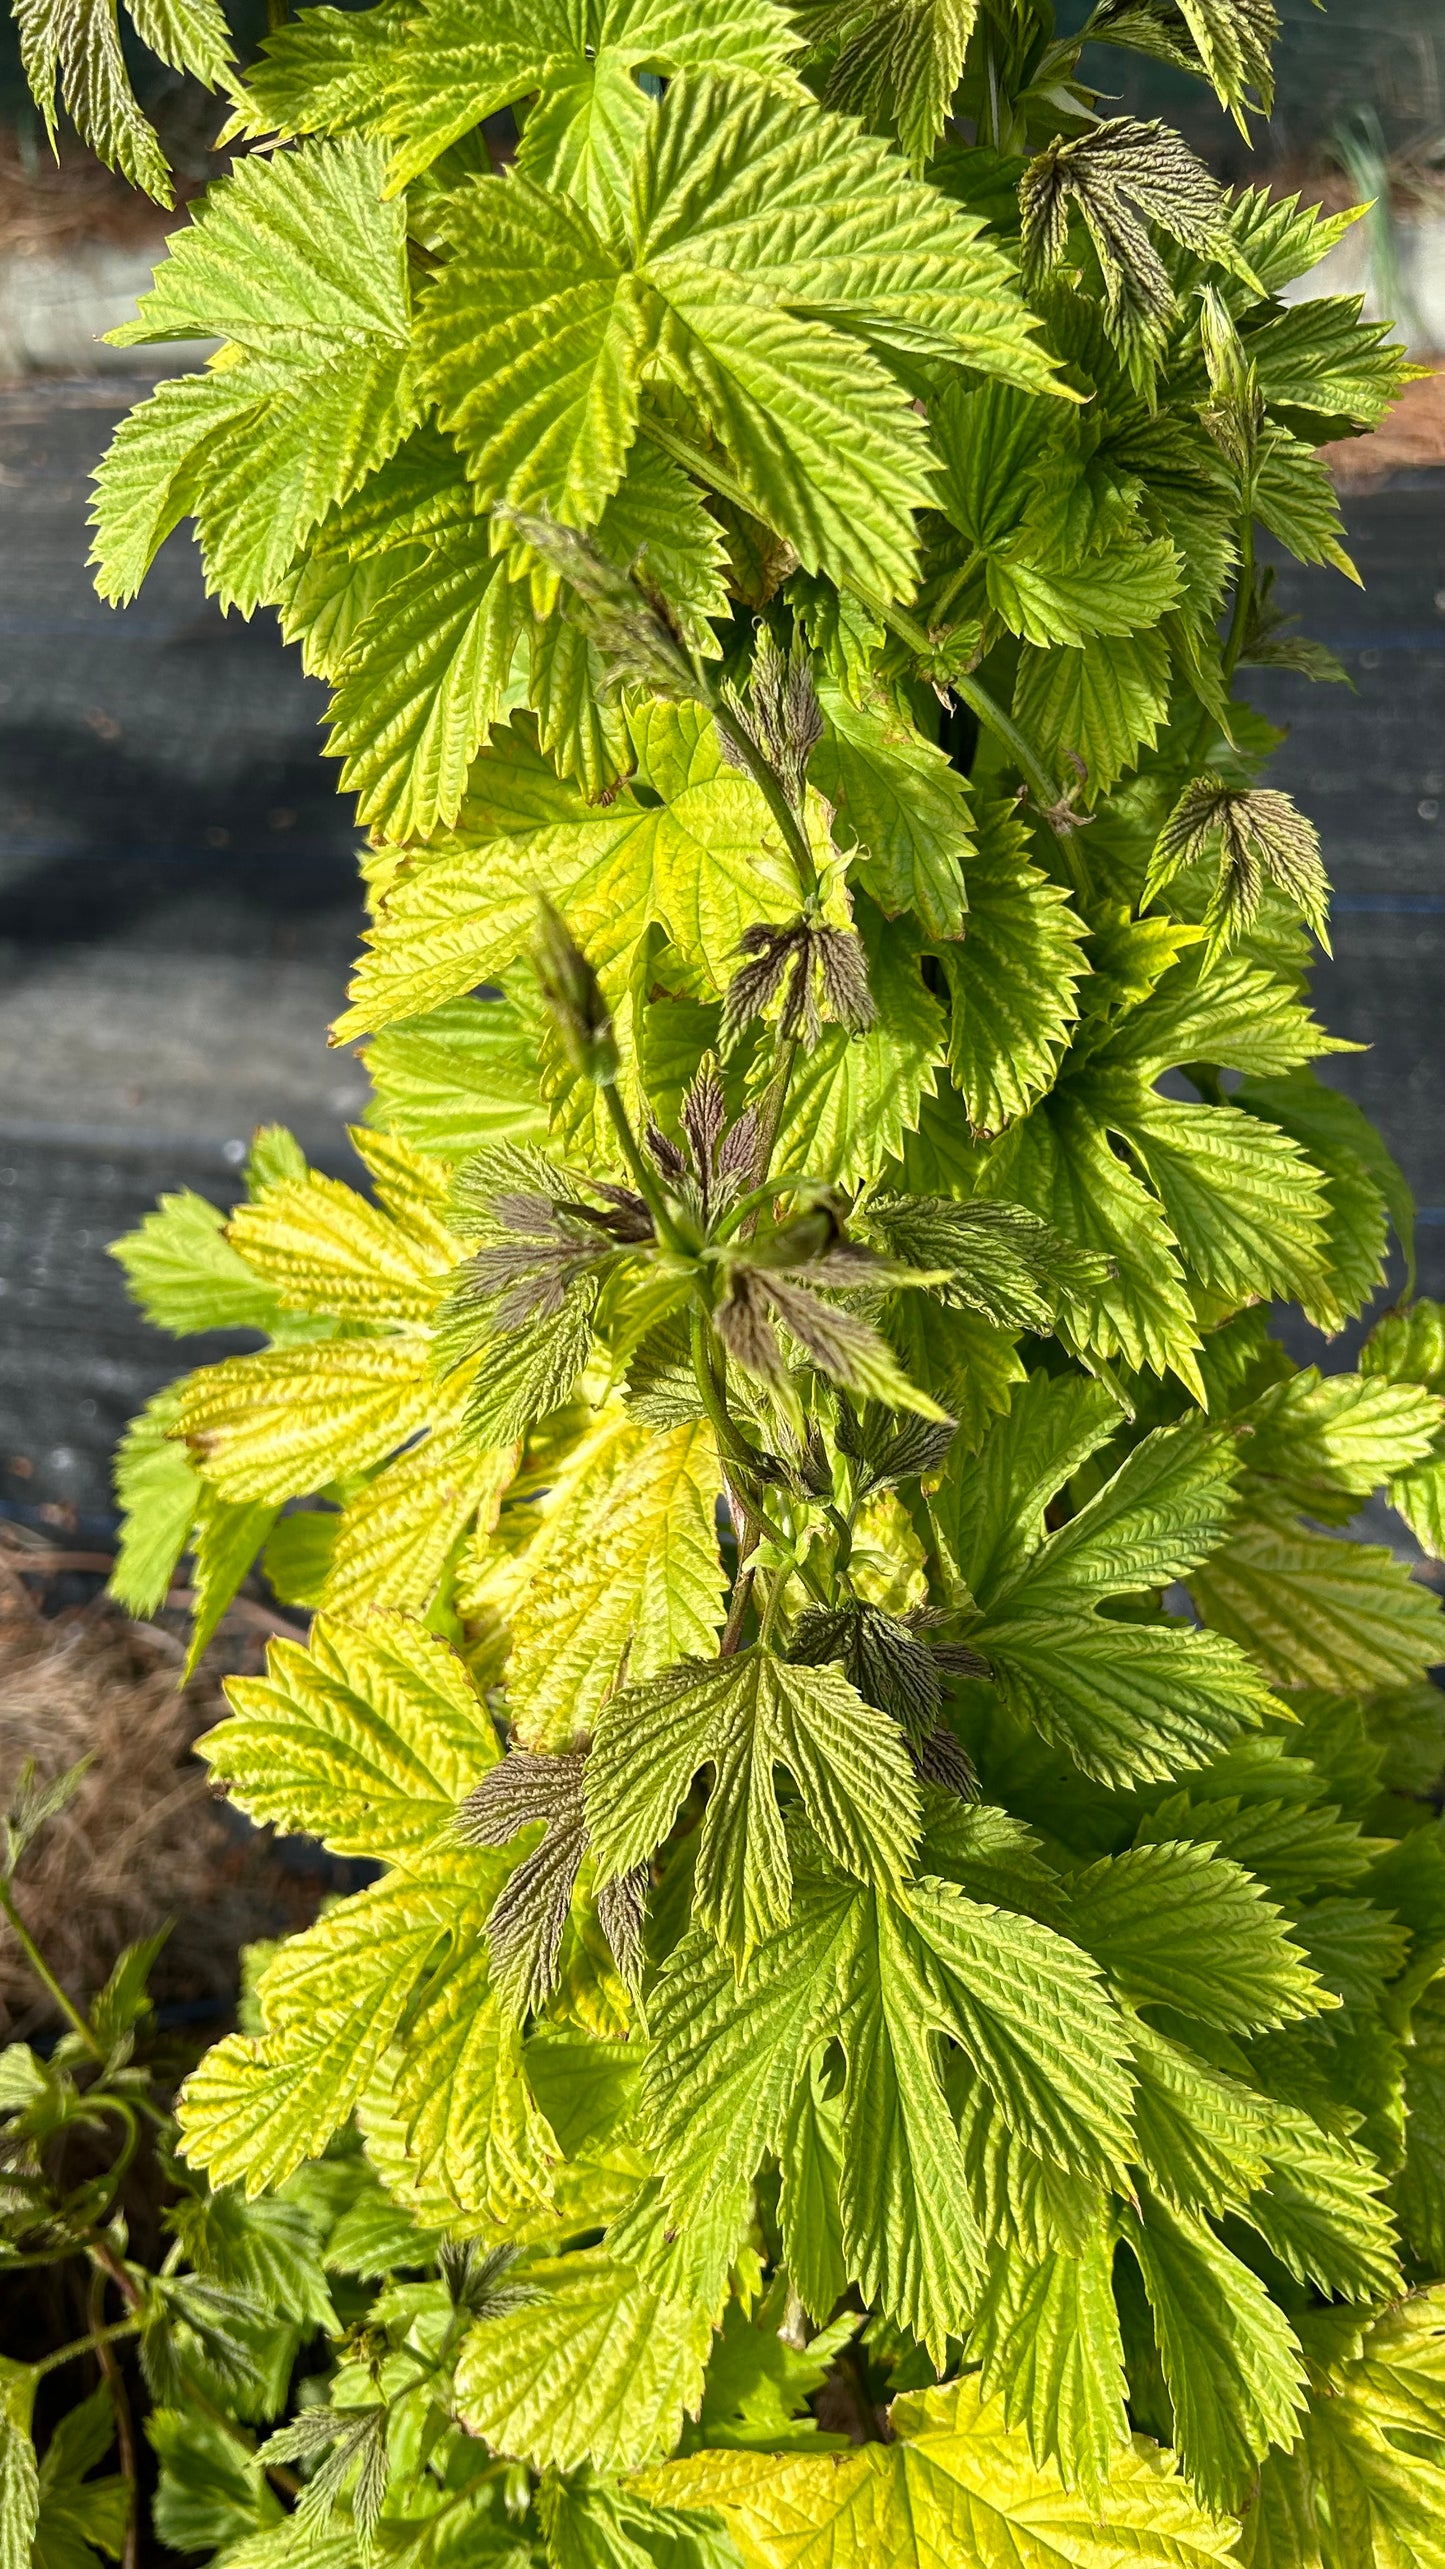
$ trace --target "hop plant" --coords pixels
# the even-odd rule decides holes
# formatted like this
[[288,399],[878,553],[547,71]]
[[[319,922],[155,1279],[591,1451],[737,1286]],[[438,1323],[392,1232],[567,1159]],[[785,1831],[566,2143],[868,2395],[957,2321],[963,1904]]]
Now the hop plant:
[[[1313,1066],[1333,1048],[1306,1000],[1326,889],[1313,828],[1260,774],[1272,737],[1235,691],[1252,658],[1330,676],[1328,655],[1282,634],[1256,539],[1350,570],[1321,445],[1375,425],[1410,370],[1352,301],[1284,302],[1350,220],[1216,182],[1165,128],[1101,114],[1081,46],[1128,47],[1207,80],[1244,128],[1271,104],[1269,0],[1106,0],[1070,35],[1044,0],[679,1],[385,1],[299,13],[232,84],[234,161],[174,241],[128,338],[222,341],[121,424],[95,490],[98,584],[123,599],[183,515],[223,604],[271,608],[331,690],[330,745],[368,831],[369,933],[334,1038],[364,1044],[372,1091],[353,1189],[263,1132],[232,1217],[175,1195],[115,1252],[152,1319],[267,1339],[161,1393],[126,1436],[118,1594],[144,1612],[189,1550],[198,1647],[253,1564],[312,1625],[242,1681],[203,1753],[243,1810],[370,1862],[375,1878],[265,1957],[247,2024],[208,2051],[180,2095],[177,2166],[239,2225],[362,2186],[331,2261],[382,2288],[349,2304],[321,2399],[275,2389],[238,2562],[466,2557],[599,2569],[1244,2561],[1259,2569],[1440,2569],[1445,2435],[1445,1737],[1438,1602],[1350,1521],[1383,1488],[1432,1553],[1445,1543],[1445,1318],[1407,1297],[1340,1376],[1294,1366],[1266,1327],[1274,1300],[1337,1333],[1412,1253],[1409,1194],[1375,1133]],[[195,2471],[205,2425],[164,2429]]]

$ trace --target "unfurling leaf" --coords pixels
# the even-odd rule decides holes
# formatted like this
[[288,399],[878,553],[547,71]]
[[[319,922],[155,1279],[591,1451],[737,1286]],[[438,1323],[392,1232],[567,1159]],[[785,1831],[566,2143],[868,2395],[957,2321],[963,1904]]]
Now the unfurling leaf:
[[1142,896],[1145,906],[1186,869],[1213,859],[1218,867],[1203,920],[1211,958],[1236,944],[1255,923],[1266,883],[1272,885],[1297,907],[1328,953],[1328,891],[1317,831],[1286,794],[1271,789],[1233,789],[1215,777],[1205,775],[1186,788],[1157,841]]
[[[583,1800],[584,1751],[546,1756],[515,1749],[473,1789],[458,1813],[458,1831],[466,1842],[482,1846],[504,1846],[519,1832],[541,1822],[545,1834],[519,1863],[490,1910],[487,1927],[492,1985],[505,2006],[518,2018],[540,2008],[556,1986],[562,1936],[588,1840]],[[635,1988],[640,1978],[641,1912],[647,1869],[639,1865],[603,1888],[598,1897],[598,1915],[623,1979]]]

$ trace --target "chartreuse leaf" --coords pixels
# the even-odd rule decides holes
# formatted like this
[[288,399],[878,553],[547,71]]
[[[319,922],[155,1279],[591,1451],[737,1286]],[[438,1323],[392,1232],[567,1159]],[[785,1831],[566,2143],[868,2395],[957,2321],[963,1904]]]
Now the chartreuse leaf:
[[455,1408],[439,1397],[430,1431],[387,1464],[350,1499],[339,1517],[327,1520],[332,1530],[316,1602],[345,1616],[375,1605],[422,1612],[429,1607],[458,1545],[468,1533],[483,1539],[496,1522],[505,1489],[515,1473],[517,1446],[481,1447],[463,1421],[471,1387],[471,1372],[464,1367],[446,1388],[459,1394]]
[[1043,2468],[1054,2462],[1068,2485],[1096,2492],[1106,2487],[1113,2457],[1128,2448],[1123,2353],[1112,2287],[1113,2236],[1101,2225],[1080,2248],[1049,2248],[1035,2258],[1011,2242],[997,2253],[970,2331],[969,2352],[981,2358],[984,2395],[1000,2394],[1008,2426],[1024,2425],[1034,2462]]
[[1173,2414],[1175,2438],[1184,2468],[1205,2503],[1221,2513],[1239,2504],[1268,2448],[1294,2442],[1304,2401],[1305,2372],[1295,2334],[1257,2276],[1224,2246],[1203,2219],[1150,2200],[1141,2215],[1125,2211],[1122,2228],[1142,2271]]
[[655,2044],[646,2069],[647,2122],[676,2212],[745,2186],[764,2149],[777,2149],[814,2056],[833,2038],[845,2053],[839,2168],[842,2258],[865,2292],[931,2346],[956,2333],[983,2261],[984,2243],[969,2205],[968,2169],[939,2085],[938,2033],[950,2036],[1008,2124],[1053,2161],[1094,2170],[1129,2152],[1126,2029],[1086,1956],[1034,1920],[978,1904],[948,1884],[924,1879],[898,1900],[809,1876],[795,1885],[794,1918],[758,1950],[740,1986],[707,1938],[694,1932],[668,1963],[650,2010]]
[[457,1247],[436,1224],[410,1226],[398,1223],[351,1188],[314,1170],[303,1179],[266,1186],[254,1201],[238,1209],[227,1227],[227,1239],[249,1269],[269,1283],[282,1306],[367,1322],[426,1321],[436,1303],[440,1282],[455,1262]]
[[686,1663],[601,1702],[585,1780],[588,1827],[601,1879],[616,1879],[647,1859],[666,1836],[696,1771],[707,1766],[713,1778],[696,1861],[695,1911],[742,1972],[756,1946],[786,1923],[793,1874],[773,1770],[780,1765],[791,1775],[815,1830],[834,1861],[862,1881],[895,1886],[906,1876],[917,1832],[920,1805],[898,1726],[863,1701],[837,1668],[792,1666],[760,1647],[724,1661]]
[[723,1583],[714,1528],[721,1485],[711,1427],[689,1424],[652,1436],[630,1425],[619,1429],[610,1454],[613,1468],[575,1474],[551,1504],[546,1560],[536,1559],[512,1620],[512,1650],[507,1672],[508,1700],[519,1735],[533,1746],[564,1747],[595,1722],[625,1660],[630,1679],[647,1679],[676,1660],[709,1651],[723,1618]]
[[[927,499],[925,447],[900,388],[858,336],[925,355],[953,357],[1043,390],[1051,377],[1002,259],[975,222],[911,180],[898,162],[846,121],[744,81],[683,71],[639,132],[623,234],[598,232],[580,205],[522,178],[474,183],[452,216],[453,254],[421,316],[426,381],[444,422],[464,448],[483,497],[547,503],[570,523],[594,523],[618,482],[638,424],[643,365],[656,360],[727,445],[754,509],[790,541],[807,569],[844,567],[892,593],[912,577],[912,509]],[[828,192],[835,212],[825,243],[802,208]]]
[[546,1135],[546,1114],[536,1097],[535,1058],[527,1022],[514,1001],[462,998],[446,1003],[414,1021],[394,1024],[368,1044],[365,1058],[373,1092],[367,1120],[402,1135],[416,1148],[453,1161],[498,1138],[540,1142]]
[[[331,715],[331,753],[343,757],[342,786],[358,794],[358,814],[393,840],[426,835],[455,820],[466,795],[472,763],[490,728],[522,700],[536,708],[542,747],[598,801],[633,762],[627,729],[619,713],[597,703],[605,672],[595,649],[563,615],[540,618],[494,548],[491,521],[477,507],[456,460],[463,509],[410,549],[410,562],[363,617],[341,665]],[[716,650],[707,617],[726,613],[727,598],[718,576],[722,539],[690,482],[669,458],[647,446],[635,449],[595,532],[599,548],[624,570],[641,561],[698,650]]]
[[725,763],[711,722],[698,708],[656,703],[639,713],[632,726],[643,798],[626,786],[603,811],[593,811],[557,780],[515,731],[479,762],[451,861],[402,873],[385,893],[336,1038],[347,1038],[422,1012],[506,972],[530,946],[539,891],[555,901],[612,995],[626,979],[638,941],[656,923],[719,994],[726,987],[743,927],[760,918],[782,921],[798,911],[798,886],[756,785]]
[[355,137],[277,156],[242,158],[175,241],[137,320],[113,335],[123,344],[169,337],[223,339],[223,358],[209,373],[164,386],[123,423],[97,476],[93,557],[102,594],[117,600],[135,594],[163,538],[182,516],[194,510],[210,587],[245,613],[275,594],[299,548],[329,510],[387,460],[415,420],[403,213],[379,199],[383,162],[377,146]]
[[[523,2119],[524,2137],[536,2129],[514,2080],[497,2080],[482,1956],[486,1912],[506,1868],[496,1856],[435,1842],[410,1858],[410,1866],[333,1907],[316,1926],[279,1947],[260,1983],[261,2036],[230,2035],[207,2054],[184,2090],[179,2109],[184,2151],[219,2184],[243,2181],[248,2195],[270,2190],[323,2149],[365,2094],[439,1948],[449,1957],[439,1992],[424,2010],[411,2075],[425,2092],[401,2098],[411,2126],[430,2103],[436,2118],[426,2140],[425,2158],[440,2160],[443,2185],[454,2175],[448,2137],[457,2123],[479,2112]],[[530,2180],[534,2195],[547,2192],[547,2166],[534,2142]],[[521,2150],[503,2131],[502,2163],[514,2181],[520,2172]],[[460,2040],[450,2011],[466,1999]]]
[[359,1625],[316,1618],[306,1647],[280,1640],[269,1645],[266,1678],[228,1680],[229,1716],[206,1735],[201,1750],[216,1777],[256,1820],[317,1836],[337,1852],[398,1860],[444,1831],[459,1800],[500,1752],[490,1719],[450,1647],[401,1614],[376,1609]]
[[427,1421],[432,1396],[426,1339],[413,1337],[384,1340],[348,1339],[325,1345],[270,1349],[252,1357],[229,1359],[187,1379],[180,1398],[179,1425],[203,1474],[225,1498],[278,1504],[346,1472],[364,1470],[405,1444]]
[[1204,2515],[1164,2454],[1140,2438],[1118,2454],[1099,2496],[1067,2493],[1056,2471],[1033,2462],[1022,2429],[1007,2427],[1001,2399],[985,2399],[975,2374],[940,2389],[896,2400],[889,2416],[894,2440],[829,2457],[706,2452],[650,2472],[639,2485],[661,2503],[717,2510],[747,2560],[761,2569],[787,2569],[802,2557],[830,2569],[867,2559],[873,2569],[927,2569],[956,2556],[997,2569],[1049,2569],[1065,2558],[1077,2569],[1123,2569],[1124,2562],[1193,2569],[1229,2559],[1235,2530]]
[[564,2258],[534,2260],[527,2273],[532,2295],[525,2306],[478,2325],[464,2341],[456,2369],[458,2415],[493,2447],[566,2472],[586,2460],[602,2470],[634,2468],[672,2448],[687,2413],[695,2414],[701,2400],[706,2362],[723,2301],[735,2234],[703,2208],[698,2217],[706,2246],[691,2264],[686,2243],[668,2243],[656,2207],[646,2192],[605,2243]]

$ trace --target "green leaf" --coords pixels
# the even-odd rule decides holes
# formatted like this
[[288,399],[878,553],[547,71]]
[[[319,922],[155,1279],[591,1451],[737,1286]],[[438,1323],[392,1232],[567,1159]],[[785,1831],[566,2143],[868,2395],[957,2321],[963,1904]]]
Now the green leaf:
[[1123,2231],[1143,2274],[1173,2413],[1175,2437],[1184,2467],[1204,2503],[1220,2513],[1238,2505],[1270,2444],[1292,2445],[1304,2403],[1304,2369],[1294,2332],[1257,2277],[1225,2248],[1203,2220],[1149,2199],[1141,2213],[1123,2215]]
[[1161,631],[1147,630],[1124,636],[1096,635],[1077,648],[1037,648],[1027,643],[1021,653],[1013,703],[1014,718],[1039,749],[1053,773],[1066,776],[1071,768],[1081,768],[1089,802],[1107,793],[1138,761],[1140,753],[1154,748],[1170,707],[1171,667],[1168,644]]
[[935,1505],[935,1518],[951,1562],[968,1590],[986,1606],[1014,1582],[1043,1539],[1046,1504],[1119,1425],[1118,1407],[1102,1387],[1075,1374],[1055,1378],[1040,1369],[1014,1394],[1006,1416],[991,1428],[976,1461],[966,1468],[951,1457]]
[[1200,1420],[1187,1420],[1179,1426],[1157,1430],[1133,1448],[1101,1490],[1034,1553],[1015,1584],[991,1584],[990,1611],[1005,1597],[1026,1612],[1064,1605],[1085,1609],[1092,1598],[1164,1587],[1186,1574],[1214,1551],[1238,1514],[1235,1490],[1240,1458],[1231,1440]]
[[214,1776],[256,1821],[320,1838],[336,1852],[396,1860],[424,1847],[445,1830],[459,1800],[500,1754],[494,1730],[459,1661],[447,1645],[404,1615],[376,1608],[357,1626],[318,1617],[305,1647],[282,1640],[269,1644],[265,1678],[232,1678],[226,1685],[230,1716],[204,1735],[199,1747]]
[[1392,2298],[1400,2289],[1394,2228],[1382,2196],[1385,2180],[1368,2152],[1322,2129],[1304,2112],[1276,2109],[1268,2148],[1269,2174],[1266,2185],[1250,2197],[1245,2217],[1296,2280],[1357,2302]]
[[168,337],[222,337],[229,345],[217,370],[162,389],[123,424],[97,477],[95,562],[102,594],[117,600],[134,594],[166,531],[194,509],[210,586],[245,613],[277,593],[283,576],[311,530],[389,457],[414,421],[403,212],[380,201],[381,155],[373,143],[354,137],[276,156],[242,158],[174,242],[136,321],[113,335],[122,345]]
[[[464,447],[484,498],[547,502],[567,523],[594,523],[617,485],[638,423],[641,369],[653,354],[728,449],[755,510],[787,537],[807,569],[844,567],[892,592],[909,584],[914,543],[910,511],[927,499],[924,443],[902,392],[861,338],[972,363],[1042,389],[1050,378],[1003,261],[973,222],[909,179],[898,162],[848,124],[779,91],[683,71],[639,133],[625,248],[600,235],[580,206],[518,177],[477,183],[457,204],[453,254],[422,314],[427,381],[444,423]],[[800,185],[812,199],[834,188],[849,208],[824,245],[796,204]]]
[[655,1992],[645,2090],[649,2127],[677,2213],[746,2182],[765,2148],[778,2148],[814,2054],[836,2036],[848,2064],[841,2105],[841,2255],[864,2291],[932,2347],[958,2331],[985,2249],[970,2208],[967,2168],[940,2089],[936,2034],[947,2033],[1012,2129],[1055,2161],[1095,2170],[1129,2149],[1125,2026],[1104,1995],[1094,1967],[1077,1949],[1028,1918],[984,1906],[939,1880],[914,1883],[901,1904],[811,1877],[795,1890],[795,1918],[759,1948],[738,1990],[726,1961],[696,1932],[677,1949]]
[[1078,1008],[1077,987],[1087,968],[1079,950],[1084,931],[1065,894],[1028,861],[1028,835],[1012,807],[992,806],[983,816],[978,848],[967,866],[968,914],[962,947],[946,949],[941,959],[950,994],[949,1069],[975,1134],[991,1135],[1024,1114],[1053,1081]]
[[[57,82],[67,115],[97,156],[168,208],[173,200],[167,165],[156,135],[136,101],[127,67],[114,0],[21,0],[15,12],[24,72],[53,146],[55,141]],[[224,87],[231,68],[232,42],[226,19],[214,0],[134,0],[129,13],[140,42],[175,71],[188,72],[212,88]]]
[[1155,1190],[1182,1254],[1207,1291],[1229,1305],[1270,1297],[1312,1300],[1321,1285],[1326,1215],[1323,1178],[1290,1137],[1228,1105],[1197,1105],[1160,1097],[1131,1080],[1114,1082],[1104,1076],[1094,1086],[1091,1100],[1102,1122],[1127,1141]]
[[276,1523],[277,1507],[264,1501],[229,1501],[203,1483],[198,1489],[193,1537],[194,1557],[191,1637],[184,1672],[187,1679],[195,1672],[204,1651]]
[[1360,576],[1343,543],[1344,526],[1338,496],[1322,457],[1301,441],[1276,430],[1264,449],[1255,486],[1255,513],[1265,528],[1301,562],[1327,564],[1360,586]]
[[[1325,1085],[1310,1071],[1301,1068],[1290,1077],[1249,1079],[1235,1092],[1236,1104],[1276,1124],[1295,1139],[1324,1174],[1328,1215],[1324,1245],[1334,1310],[1342,1318],[1361,1310],[1385,1280],[1387,1227],[1392,1220],[1404,1252],[1411,1285],[1414,1273],[1414,1203],[1402,1174],[1355,1102]],[[1320,1308],[1321,1325],[1339,1325],[1329,1309]]]
[[1266,402],[1273,408],[1348,419],[1360,430],[1377,427],[1397,400],[1405,374],[1405,352],[1391,340],[1393,322],[1361,322],[1361,298],[1323,297],[1275,313],[1246,335],[1245,346]]
[[31,2549],[39,2512],[39,2478],[30,2424],[35,2384],[33,2368],[0,2356],[0,2569],[30,2569]]
[[404,139],[393,160],[393,185],[409,181],[446,147],[500,108],[542,90],[526,121],[522,165],[540,183],[565,189],[602,217],[626,197],[627,166],[647,113],[636,71],[730,70],[762,76],[788,88],[787,62],[795,44],[786,20],[762,0],[745,0],[736,10],[709,5],[680,8],[674,0],[615,0],[577,12],[553,1],[536,9],[502,4],[482,29],[458,0],[433,0],[399,35],[390,83],[389,127]]
[[1096,2495],[1106,2488],[1113,2457],[1128,2446],[1123,2353],[1112,2287],[1113,2239],[1099,2229],[1080,2252],[1052,2248],[1035,2260],[1011,2245],[997,2255],[970,2332],[969,2351],[981,2358],[983,2396],[1001,2395],[1004,2417],[1011,2428],[1023,2424],[1036,2467],[1056,2466],[1066,2484]]
[[1174,1371],[1197,1396],[1203,1395],[1195,1355],[1199,1335],[1172,1232],[1156,1200],[1114,1151],[1104,1119],[1095,1113],[1083,1081],[1058,1088],[993,1145],[980,1173],[979,1192],[1020,1201],[1054,1225],[1070,1241],[1109,1261],[1118,1280],[1089,1289],[1067,1287],[1061,1299],[1061,1336],[1108,1359],[1120,1354],[1133,1370]]
[[158,2538],[179,2551],[199,2551],[233,2545],[285,2520],[278,2500],[253,2462],[249,2437],[242,2440],[228,2422],[211,2418],[193,2406],[187,2411],[161,2406],[146,2419],[146,2435],[160,2463],[159,2480],[153,2504],[153,2520]]
[[116,2561],[123,2555],[130,2512],[130,2493],[125,2479],[117,2474],[89,2480],[86,2476],[110,2451],[115,2439],[115,2414],[110,2391],[104,2384],[59,2419],[52,2430],[39,2473],[39,2503],[32,2556],[35,2569],[96,2569],[96,2552]]
[[1208,1763],[1244,1730],[1257,1727],[1274,1707],[1269,1691],[1244,1654],[1219,1634],[1201,1632],[1182,1622],[1138,1625],[1059,1614],[1030,1615],[1021,1595],[989,1618],[970,1636],[992,1663],[1003,1701],[1015,1717],[1065,1750],[1082,1772],[1116,1788],[1172,1776]]
[[878,1009],[878,1023],[863,1035],[849,1035],[842,1026],[824,1026],[818,1042],[801,1052],[791,1080],[777,1146],[778,1161],[845,1186],[858,1186],[877,1176],[886,1160],[898,1154],[934,1087],[934,1065],[943,1045],[943,1013],[922,978],[919,933],[910,920],[882,921],[864,895],[858,899],[854,916],[867,959],[869,987]]
[[922,173],[946,124],[978,13],[978,0],[908,0],[901,9],[883,9],[865,0],[813,0],[796,13],[806,32],[822,42],[839,33],[845,38],[833,61],[825,94],[829,105],[854,112],[874,130],[887,132],[891,120],[912,167]]
[[902,1736],[894,1723],[862,1700],[837,1669],[791,1666],[759,1647],[722,1662],[693,1662],[602,1703],[586,1777],[588,1826],[601,1880],[616,1879],[647,1859],[666,1836],[696,1771],[710,1766],[713,1780],[697,1855],[694,1909],[741,1973],[758,1944],[786,1923],[791,1903],[792,1873],[774,1775],[775,1765],[787,1767],[822,1843],[839,1867],[867,1883],[898,1884],[908,1871],[918,1829],[919,1801]]
[[202,1489],[184,1444],[177,1440],[180,1406],[179,1385],[167,1385],[128,1425],[115,1458],[115,1492],[123,1513],[116,1559],[107,1590],[131,1613],[144,1618],[154,1613],[165,1599],[190,1538]]
[[1121,117],[1093,124],[1078,138],[1053,143],[1029,163],[1019,185],[1025,277],[1035,285],[1060,265],[1068,254],[1070,206],[1081,216],[1103,275],[1105,319],[1132,370],[1146,381],[1178,309],[1174,284],[1149,232],[1155,226],[1197,257],[1234,267],[1238,264],[1222,191],[1202,162],[1168,127]]
[[824,687],[819,697],[829,725],[810,762],[810,779],[833,808],[835,841],[853,850],[856,875],[888,918],[909,909],[930,938],[960,937],[968,902],[963,880],[975,847],[965,780],[938,749],[882,701],[855,704],[840,688]]
[[1246,2033],[1315,2012],[1326,2001],[1302,1952],[1288,1940],[1278,1912],[1242,1867],[1213,1854],[1207,1845],[1152,1844],[1094,1864],[1070,1884],[1067,1911],[1068,1929],[1135,2001],[1158,2003],[1222,2030]]
[[1439,1602],[1388,1551],[1309,1531],[1284,1514],[1258,1514],[1190,1580],[1191,1592],[1204,1619],[1248,1650],[1272,1681],[1286,1687],[1303,1682],[1338,1692],[1362,1692],[1411,1682],[1439,1660],[1445,1647]]
[[1217,858],[1217,879],[1203,923],[1210,937],[1210,959],[1237,941],[1255,923],[1266,881],[1294,902],[1328,953],[1328,887],[1317,832],[1285,794],[1257,789],[1241,792],[1208,775],[1192,781],[1174,808],[1156,844],[1141,900],[1147,903],[1183,870],[1211,856]]
[[110,1245],[109,1253],[125,1271],[128,1289],[148,1320],[179,1337],[220,1328],[272,1329],[280,1302],[274,1288],[250,1266],[226,1236],[226,1216],[207,1200],[188,1190],[160,1198],[157,1210],[145,1216],[136,1230]]

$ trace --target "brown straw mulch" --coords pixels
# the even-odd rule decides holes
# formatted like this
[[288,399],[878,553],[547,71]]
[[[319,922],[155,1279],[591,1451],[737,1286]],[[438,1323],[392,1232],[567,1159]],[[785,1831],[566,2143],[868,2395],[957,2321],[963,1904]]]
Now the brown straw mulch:
[[[63,1987],[82,2000],[102,1985],[122,1947],[172,1922],[172,1933],[152,1981],[157,2000],[222,2007],[235,1994],[240,1946],[308,1923],[329,1885],[322,1874],[297,1872],[280,1861],[268,1833],[253,1832],[215,1798],[192,1742],[226,1712],[220,1678],[261,1664],[266,1630],[280,1620],[243,1600],[189,1684],[183,1684],[182,1616],[174,1610],[152,1623],[135,1621],[104,1597],[46,1614],[59,1563],[78,1565],[90,1557],[59,1553],[24,1530],[0,1525],[0,1802],[7,1801],[27,1760],[48,1780],[88,1756],[92,1762],[74,1799],[44,1830],[22,1862],[15,1884],[17,1908]],[[9,1930],[0,1922],[0,2041],[55,2029],[56,2018]]]

